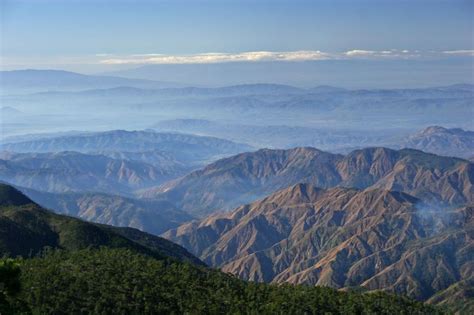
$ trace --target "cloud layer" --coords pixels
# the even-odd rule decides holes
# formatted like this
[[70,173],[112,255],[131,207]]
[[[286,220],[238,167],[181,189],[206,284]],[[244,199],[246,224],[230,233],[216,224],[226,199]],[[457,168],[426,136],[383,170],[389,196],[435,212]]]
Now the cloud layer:
[[204,64],[211,63],[234,62],[278,61],[298,61],[319,60],[330,59],[330,55],[319,51],[305,51],[283,52],[255,51],[256,52],[230,53],[210,53],[190,55],[174,55],[150,54],[132,55],[128,57],[124,57],[108,58],[100,61],[105,64],[140,64],[144,63],[151,64]]
[[444,54],[452,55],[465,56],[474,56],[474,50],[450,50],[448,51],[443,51]]
[[96,56],[101,58],[99,62],[102,64],[114,65],[129,64],[205,64],[231,62],[248,62],[271,61],[306,61],[329,60],[352,59],[410,59],[427,57],[466,56],[474,56],[474,50],[459,50],[436,52],[429,52],[421,53],[420,51],[398,50],[394,49],[388,50],[367,50],[355,49],[340,53],[332,53],[322,52],[318,50],[307,50],[284,52],[256,51],[252,52],[232,53],[209,53],[189,55],[142,54],[137,54],[125,56],[112,55],[108,54],[97,54]]

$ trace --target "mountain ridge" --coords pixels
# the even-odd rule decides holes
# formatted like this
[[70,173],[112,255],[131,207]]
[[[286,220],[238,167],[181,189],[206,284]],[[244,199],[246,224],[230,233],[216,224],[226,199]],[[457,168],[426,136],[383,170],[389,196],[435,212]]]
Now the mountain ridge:
[[200,170],[195,171],[181,178],[158,187],[144,191],[140,196],[148,198],[166,198],[185,211],[198,216],[203,216],[217,210],[228,210],[240,204],[251,202],[282,188],[301,182],[313,184],[322,188],[341,186],[361,188],[373,187],[388,190],[402,191],[435,203],[460,204],[474,201],[474,165],[469,161],[457,158],[439,156],[412,149],[396,150],[378,147],[352,151],[346,155],[333,154],[312,148],[298,148],[286,150],[276,150],[264,149],[253,152],[244,153],[217,161]]
[[18,153],[0,152],[0,179],[21,186],[50,192],[87,191],[115,192],[130,195],[133,190],[151,186],[183,175],[187,169],[176,163],[170,165],[156,166],[133,160],[115,159],[102,155],[94,155],[70,151],[48,153]]
[[60,151],[75,151],[83,153],[96,152],[104,151],[104,147],[109,151],[121,151],[132,152],[158,150],[176,154],[178,159],[182,159],[188,162],[192,160],[192,156],[196,155],[198,161],[211,159],[215,156],[221,156],[227,154],[233,154],[251,149],[251,146],[217,138],[175,133],[163,133],[147,130],[134,131],[119,130],[83,133],[70,135],[61,135],[56,137],[50,138],[27,140],[21,140],[18,142],[0,144],[1,150],[23,153],[33,152],[42,153]]
[[62,193],[48,193],[25,188],[23,187],[16,187],[21,191],[38,204],[57,213],[77,217],[87,221],[115,226],[135,228],[151,234],[158,235],[185,222],[189,221],[193,219],[190,215],[175,207],[169,202],[162,200],[153,201],[149,200],[139,200],[121,196],[95,192],[83,193],[74,192]]
[[[309,184],[296,184],[257,201],[237,208],[230,212],[215,214],[203,219],[184,224],[178,228],[166,232],[163,236],[183,246],[211,265],[247,280],[282,283],[287,282],[295,284],[324,285],[339,288],[361,286],[370,290],[383,290],[406,294],[415,298],[424,300],[456,283],[469,278],[470,270],[474,267],[468,250],[474,246],[474,223],[473,218],[474,204],[458,208],[435,208],[406,193],[373,188],[362,190],[340,187],[321,189]],[[424,260],[426,268],[420,266]]]
[[131,85],[137,87],[160,87],[181,86],[178,84],[169,82],[148,80],[144,79],[133,79],[115,76],[93,75],[89,75],[63,70],[48,70],[26,69],[24,70],[18,70],[0,71],[0,77],[2,84],[5,88],[17,88],[26,89],[42,87],[43,88],[74,88],[95,87],[100,86],[109,87],[125,85]]

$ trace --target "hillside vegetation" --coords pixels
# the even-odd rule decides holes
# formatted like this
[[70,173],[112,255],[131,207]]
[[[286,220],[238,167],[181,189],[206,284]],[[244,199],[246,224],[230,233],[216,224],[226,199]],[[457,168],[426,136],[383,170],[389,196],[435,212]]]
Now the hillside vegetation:
[[42,257],[20,261],[21,269],[20,283],[23,289],[13,302],[18,305],[25,304],[34,314],[77,314],[81,313],[110,314],[365,314],[442,314],[438,309],[402,297],[380,293],[365,294],[353,292],[341,292],[328,288],[284,285],[280,286],[264,284],[248,283],[221,272],[189,264],[156,259],[127,249],[111,249],[103,248],[98,250],[87,249],[73,252],[62,251],[50,252]]

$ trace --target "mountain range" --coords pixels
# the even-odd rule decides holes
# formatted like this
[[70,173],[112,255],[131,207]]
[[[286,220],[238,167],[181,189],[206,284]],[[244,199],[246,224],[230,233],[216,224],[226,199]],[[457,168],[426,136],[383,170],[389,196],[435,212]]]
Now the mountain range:
[[[341,149],[347,141],[346,147],[364,147],[384,144],[373,142],[383,136],[404,136],[421,126],[440,125],[472,129],[472,114],[473,86],[468,84],[412,89],[363,89],[353,90],[327,86],[303,88],[289,85],[260,83],[212,87],[185,87],[163,88],[138,86],[132,82],[113,86],[96,85],[78,90],[64,88],[50,89],[34,81],[42,75],[33,72],[30,87],[41,92],[26,94],[9,93],[7,88],[0,98],[3,107],[11,108],[6,114],[3,136],[9,136],[30,133],[51,132],[53,126],[56,131],[77,130],[107,130],[120,129],[135,130],[155,126],[157,122],[184,119],[215,121],[223,131],[233,139],[247,138],[260,145],[286,148],[292,146],[314,146],[327,150]],[[244,130],[242,137],[235,127],[241,125],[250,127],[256,131],[256,139],[252,139],[251,132]],[[281,141],[273,139],[266,145],[264,135],[272,135],[271,126],[279,127],[274,133],[276,138],[282,137]],[[56,73],[45,72],[44,78],[58,76],[53,81],[62,82],[62,72]],[[300,140],[292,128],[303,128]],[[208,134],[221,137],[220,133],[207,129]],[[29,72],[20,72],[18,76],[26,76]],[[23,115],[14,115],[19,110]],[[74,74],[80,78],[84,75]]]
[[98,88],[107,88],[125,86],[129,86],[145,88],[153,88],[176,87],[181,85],[173,83],[140,79],[134,79],[112,76],[86,75],[73,72],[58,70],[40,70],[28,69],[26,70],[0,71],[0,80],[2,81],[3,93],[7,91],[11,91],[15,93],[20,92],[32,92],[42,90],[72,90]]
[[[438,60],[385,60],[382,68],[378,60],[341,60],[324,60],[297,62],[287,61],[249,62],[233,62],[194,64],[152,64],[137,66],[136,68],[119,70],[107,73],[108,75],[133,78],[140,78],[156,80],[166,80],[213,85],[227,85],[239,83],[246,83],[271,82],[311,87],[317,84],[356,87],[395,87],[418,86],[457,82],[460,78],[453,75],[452,62],[443,63],[444,67],[439,67]],[[466,82],[472,82],[469,71],[471,59],[466,58],[466,60],[458,61],[457,66],[463,69],[463,77]],[[440,77],[435,79],[435,74]]]
[[166,165],[159,167],[133,160],[115,159],[101,155],[94,155],[65,151],[67,152],[43,153],[19,153],[3,152],[0,156],[0,179],[19,186],[50,192],[85,191],[96,191],[130,195],[133,190],[152,186],[180,176],[185,173],[186,168],[178,165]]
[[[182,163],[193,164],[204,163],[211,160],[249,150],[250,146],[216,138],[174,133],[160,133],[152,131],[136,131],[114,130],[113,131],[84,133],[68,135],[48,136],[44,138],[36,138],[29,140],[23,139],[1,144],[2,150],[22,153],[31,152],[43,153],[47,152],[74,151],[84,153],[101,153],[113,156],[128,155],[127,159],[152,159],[143,155],[154,155],[159,159],[167,155]],[[155,152],[163,153],[161,156]]]
[[177,208],[169,202],[162,200],[142,200],[115,195],[96,192],[85,192],[49,193],[30,189],[22,187],[17,188],[31,199],[31,200],[45,208],[50,209],[56,213],[77,217],[87,221],[104,224],[123,227],[132,227],[151,234],[158,235],[185,222],[191,221],[193,217]]
[[439,126],[429,126],[416,132],[405,130],[379,130],[375,132],[368,130],[332,130],[298,126],[273,125],[265,126],[240,124],[199,119],[177,119],[158,122],[150,127],[162,132],[179,132],[195,134],[206,136],[217,136],[234,141],[246,143],[258,148],[291,148],[301,146],[309,146],[333,152],[341,152],[345,153],[356,148],[362,148],[372,146],[384,146],[395,149],[411,148],[439,155],[453,156],[467,158],[474,156],[474,132],[460,128],[447,128]]
[[299,183],[308,183],[324,188],[339,186],[364,189],[370,187],[404,192],[429,202],[456,205],[474,201],[474,165],[465,159],[439,156],[411,149],[394,150],[385,148],[370,148],[354,151],[346,155],[334,154],[311,148],[296,148],[287,150],[276,150],[264,149],[254,152],[244,153],[217,161],[200,170],[195,171],[181,178],[143,192],[142,197],[166,199],[172,202],[179,208],[195,216],[204,216],[216,211],[229,210],[236,206],[259,199],[277,190]]
[[247,280],[268,282],[319,285],[340,288],[361,287],[370,290],[382,290],[404,294],[418,299],[427,300],[437,295],[442,297],[444,292],[453,291],[467,299],[469,295],[468,283],[473,281],[474,255],[474,206],[440,208],[426,204],[417,198],[404,193],[377,188],[362,190],[341,187],[322,189],[309,184],[296,184],[253,203],[238,207],[230,212],[212,215],[201,220],[188,223],[167,232],[163,236],[185,247],[209,264]]
[[379,145],[385,143],[394,135],[394,131],[380,131],[375,133],[365,130],[331,130],[306,126],[302,126],[242,124],[227,122],[213,121],[201,119],[176,119],[161,121],[150,127],[160,132],[178,132],[225,138],[234,141],[249,144],[257,148],[291,148],[301,146],[310,146],[333,151],[342,150],[352,147]]

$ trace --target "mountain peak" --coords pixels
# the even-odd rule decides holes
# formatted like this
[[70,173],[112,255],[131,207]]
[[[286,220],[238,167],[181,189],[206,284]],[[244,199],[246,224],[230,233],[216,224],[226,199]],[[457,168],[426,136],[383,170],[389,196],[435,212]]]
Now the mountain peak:
[[469,130],[465,130],[461,128],[447,128],[434,125],[435,126],[430,126],[407,137],[403,144],[404,147],[418,149],[423,151],[442,155],[455,156],[467,158],[474,154],[474,131]]
[[429,126],[422,130],[419,134],[422,135],[431,135],[437,133],[443,133],[448,131],[449,129],[446,128],[441,126],[436,126],[436,125],[434,126]]
[[306,203],[313,202],[326,190],[307,183],[299,183],[294,185],[287,188],[281,190],[271,195],[263,201],[268,202],[272,202],[278,204],[283,204]]

